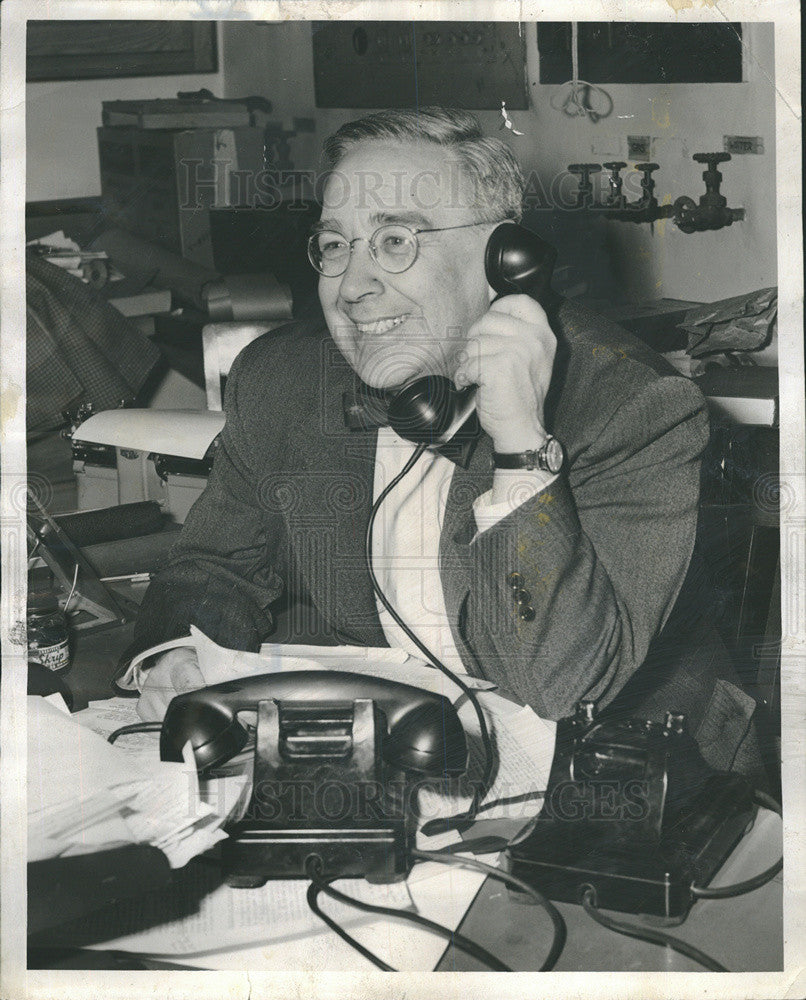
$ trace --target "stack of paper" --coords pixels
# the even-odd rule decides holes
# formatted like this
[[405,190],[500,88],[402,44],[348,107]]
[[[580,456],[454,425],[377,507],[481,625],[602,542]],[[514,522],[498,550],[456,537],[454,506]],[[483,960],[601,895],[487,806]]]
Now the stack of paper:
[[172,867],[178,868],[225,837],[215,811],[200,800],[196,769],[192,759],[181,764],[162,763],[155,757],[153,765],[147,768],[128,758],[126,754],[41,697],[28,697],[28,824],[30,861],[88,853],[132,843],[148,843],[163,851]]
[[[263,643],[259,653],[230,650],[215,643],[198,628],[191,626],[189,636],[167,641],[142,652],[132,660],[124,677],[118,680],[119,686],[140,689],[147,678],[141,664],[153,656],[176,648],[187,647],[196,651],[199,668],[207,686],[255,674],[282,671],[331,669],[385,677],[442,694],[454,701],[462,694],[461,689],[434,667],[398,648],[349,646],[325,646]],[[467,686],[481,690],[495,688],[494,683],[467,675],[460,675]]]
[[[254,747],[252,742],[239,756],[228,777],[198,778],[198,793],[202,803],[210,807],[223,823],[240,819],[248,806],[251,792],[252,758]],[[106,739],[111,733],[120,728],[141,721],[136,710],[136,700],[128,698],[115,698],[90,702],[88,707],[72,716],[79,724]],[[141,768],[151,773],[155,767],[165,767],[165,763],[160,763],[159,748],[159,732],[146,732],[121,736],[114,745]]]

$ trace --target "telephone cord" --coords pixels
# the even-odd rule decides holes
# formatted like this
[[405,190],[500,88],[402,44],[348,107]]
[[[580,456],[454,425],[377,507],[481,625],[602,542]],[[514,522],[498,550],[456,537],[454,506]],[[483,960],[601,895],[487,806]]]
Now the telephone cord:
[[[752,891],[772,880],[783,868],[783,856],[772,865],[755,876],[744,881],[727,886],[711,888],[692,884],[689,889],[693,897],[700,899],[726,899],[735,897]],[[768,809],[782,818],[782,807],[774,798],[759,790],[753,790],[753,797],[756,804]]]
[[619,920],[605,915],[598,910],[595,891],[591,886],[583,894],[580,901],[585,911],[594,921],[607,928],[625,936],[668,947],[684,955],[711,971],[728,972],[729,970],[702,951],[682,940],[659,930]]
[[141,722],[121,727],[113,732],[107,737],[107,741],[111,744],[115,743],[118,738],[124,735],[135,733],[150,732],[162,732],[162,722]]
[[482,796],[488,789],[494,763],[492,744],[488,728],[475,691],[466,684],[437,658],[414,633],[397,612],[381,588],[372,564],[372,547],[374,522],[384,500],[413,467],[426,449],[426,445],[419,444],[403,468],[383,490],[373,504],[366,531],[365,552],[366,562],[372,585],[378,598],[397,624],[431,663],[460,688],[472,704],[478,719],[485,757],[484,768],[481,781],[474,790],[470,806],[466,812],[452,817],[430,821],[422,828],[425,836],[461,825],[471,823],[475,818],[481,803]]
[[[691,945],[662,931],[616,919],[603,914],[597,909],[595,888],[590,887],[584,893],[581,899],[582,906],[591,918],[603,926],[623,935],[669,947],[688,957],[712,971],[726,972],[730,971],[708,955]],[[754,890],[770,881],[783,868],[783,857],[757,875],[745,881],[724,887],[710,888],[691,885],[690,892],[695,899],[729,899]],[[778,802],[762,791],[754,790],[753,797],[755,802],[781,816],[783,810]]]
[[334,899],[361,911],[407,921],[423,928],[449,941],[456,947],[480,961],[492,971],[502,972],[513,971],[488,951],[461,934],[416,913],[368,903],[347,895],[332,887],[330,883],[334,879],[321,879],[313,870],[313,865],[307,865],[307,873],[311,881],[306,894],[306,899],[311,910],[347,943],[383,971],[397,971],[354,939],[341,925],[322,911],[318,904],[317,897],[320,891]]
[[473,858],[468,858],[441,851],[424,851],[415,849],[410,852],[412,857],[419,860],[470,868],[480,871],[495,879],[518,889],[532,897],[535,901],[550,916],[553,926],[553,938],[549,953],[538,971],[551,971],[562,953],[567,937],[567,930],[565,922],[560,912],[549,899],[533,886],[516,876]]

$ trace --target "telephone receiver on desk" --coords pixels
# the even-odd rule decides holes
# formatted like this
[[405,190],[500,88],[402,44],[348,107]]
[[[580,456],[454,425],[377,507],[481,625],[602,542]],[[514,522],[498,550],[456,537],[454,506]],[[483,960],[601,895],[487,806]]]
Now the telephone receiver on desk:
[[[444,444],[446,432],[462,424],[472,411],[475,386],[457,389],[449,377],[436,375],[417,378],[404,385],[389,403],[388,416],[390,426],[399,436],[416,444]],[[513,223],[502,223],[491,233],[485,251],[485,271],[488,282],[499,297],[511,294],[527,294],[546,307],[551,293],[551,277],[557,254],[557,250],[532,231]]]
[[[352,703],[357,699],[372,699],[383,714],[386,731],[381,733],[381,757],[393,767],[428,775],[462,774],[467,762],[466,738],[455,708],[446,697],[402,683],[357,673],[310,670],[258,675],[225,682],[176,696],[170,703],[161,730],[160,755],[163,761],[182,761],[182,747],[191,742],[198,770],[203,772],[222,764],[244,749],[249,737],[247,729],[238,718],[238,712],[255,712],[260,702],[274,700],[284,706],[295,703],[317,706],[334,702]],[[316,734],[308,734],[310,746],[305,741],[305,726],[293,741],[286,738],[285,750],[289,755],[309,753],[316,749]]]

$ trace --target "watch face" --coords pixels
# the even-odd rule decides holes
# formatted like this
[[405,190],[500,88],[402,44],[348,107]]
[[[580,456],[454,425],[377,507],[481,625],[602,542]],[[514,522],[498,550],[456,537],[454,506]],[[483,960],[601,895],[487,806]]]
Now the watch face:
[[555,437],[550,437],[546,443],[543,452],[547,469],[550,473],[556,473],[560,471],[562,467],[564,458],[563,448],[560,442]]

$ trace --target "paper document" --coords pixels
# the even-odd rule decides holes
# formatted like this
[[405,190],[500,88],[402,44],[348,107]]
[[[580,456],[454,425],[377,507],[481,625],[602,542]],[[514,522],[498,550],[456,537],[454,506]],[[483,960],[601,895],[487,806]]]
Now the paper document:
[[[136,710],[136,698],[117,698],[89,702],[88,707],[72,715],[74,721],[96,733],[106,739],[116,730],[125,726],[142,722]],[[128,755],[135,757],[142,756],[150,760],[153,747],[159,748],[159,732],[147,732],[122,736],[113,745]]]
[[[530,707],[518,705],[492,691],[478,695],[496,753],[497,763],[491,787],[483,798],[478,820],[503,818],[527,822],[539,812],[548,782],[556,739],[556,723],[541,719]],[[458,712],[467,736],[470,750],[470,760],[466,774],[449,785],[435,783],[421,788],[418,799],[418,805],[423,822],[435,817],[453,815],[467,808],[471,800],[471,789],[482,779],[484,756],[477,717],[471,705],[466,702]],[[421,842],[420,846],[432,850],[444,846],[443,839],[431,838]]]
[[[222,884],[222,873],[202,858],[188,866],[172,889],[125,902],[60,930],[58,943],[77,944],[179,958],[188,964],[211,969],[289,969],[346,970],[372,968],[371,963],[334,935],[306,905],[306,880],[270,881],[259,889],[234,889]],[[476,713],[466,695],[435,668],[398,650],[266,644],[259,654],[226,650],[193,629],[191,638],[164,645],[171,648],[190,643],[195,647],[201,672],[208,685],[258,673],[306,669],[351,670],[413,684],[448,696],[457,706],[468,741],[470,759],[467,775],[451,784],[420,782],[418,801],[422,822],[435,816],[454,816],[468,807],[472,783],[481,779],[484,757]],[[496,768],[478,820],[505,817],[524,824],[540,810],[553,756],[556,726],[496,692],[489,683],[466,677],[468,684],[480,685],[479,698],[496,753]],[[482,873],[431,863],[417,863],[405,883],[375,886],[361,879],[341,880],[335,887],[362,900],[397,909],[414,911],[455,930],[484,880]],[[320,894],[319,905],[360,942],[397,970],[433,970],[448,943],[400,919],[367,915]],[[198,797],[220,817],[240,815],[248,804],[251,791],[251,756],[247,754],[240,774],[199,782]],[[84,724],[103,734],[137,718],[133,699],[119,699],[112,703],[95,703],[81,715]],[[156,734],[145,734],[148,739],[127,738],[125,752],[132,757],[158,753]],[[418,834],[417,846],[435,851],[460,838],[451,832],[433,838]]]
[[129,843],[149,843],[163,851],[172,867],[180,867],[225,837],[219,816],[200,797],[196,768],[191,756],[181,764],[160,762],[157,752],[144,767],[143,758],[133,758],[76,720],[38,697],[28,697],[28,856],[30,861],[88,853]]

